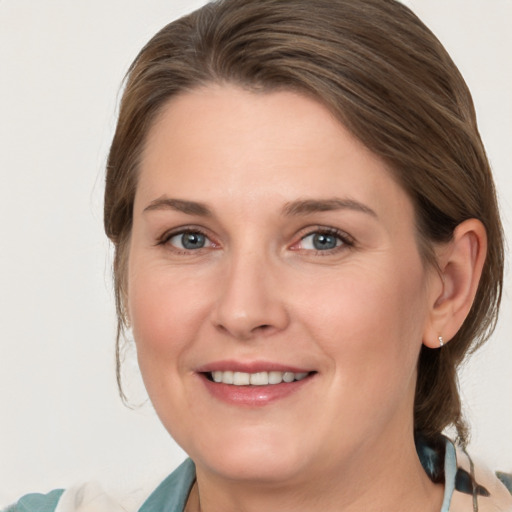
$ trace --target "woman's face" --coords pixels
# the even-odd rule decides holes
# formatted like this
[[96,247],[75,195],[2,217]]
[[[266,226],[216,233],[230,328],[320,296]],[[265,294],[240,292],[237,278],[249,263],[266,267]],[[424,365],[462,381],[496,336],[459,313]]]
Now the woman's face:
[[308,475],[342,469],[346,464],[375,455],[376,449],[392,452],[411,432],[417,356],[429,321],[434,274],[423,265],[416,242],[412,203],[382,162],[349,134],[321,104],[293,92],[252,93],[226,84],[196,90],[172,99],[150,131],[142,160],[135,202],[128,272],[128,309],[145,385],[162,423],[203,472],[238,479],[297,482]]

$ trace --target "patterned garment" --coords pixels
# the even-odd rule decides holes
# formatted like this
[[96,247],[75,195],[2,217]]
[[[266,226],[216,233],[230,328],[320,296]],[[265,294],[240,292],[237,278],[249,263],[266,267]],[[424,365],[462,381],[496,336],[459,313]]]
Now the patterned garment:
[[428,441],[420,435],[416,435],[415,439],[417,452],[423,467],[433,482],[438,483],[445,482],[445,494],[441,512],[512,512],[512,475],[499,472],[495,474],[482,465],[475,465],[465,450],[455,446],[449,439],[441,435],[437,439]]
[[[444,501],[440,512],[512,512],[512,475],[504,473],[495,474],[481,466],[475,466],[465,451],[455,447],[450,440],[442,436],[430,442],[418,435],[415,440],[419,458],[426,472],[435,483],[445,483]],[[112,494],[107,494],[96,483],[88,483],[65,491],[61,490],[54,491],[46,495],[32,494],[23,497],[15,504],[7,508],[2,512],[136,512],[183,512],[191,488],[195,480],[195,465],[188,459],[168,477],[157,488],[146,500],[140,508],[127,506],[122,499],[114,499]]]

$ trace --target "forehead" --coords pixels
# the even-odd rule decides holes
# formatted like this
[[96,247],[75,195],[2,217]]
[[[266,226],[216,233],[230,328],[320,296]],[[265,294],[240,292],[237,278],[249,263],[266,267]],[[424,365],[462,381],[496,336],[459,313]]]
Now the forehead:
[[274,199],[281,202],[310,196],[343,196],[372,203],[376,208],[386,209],[389,201],[409,202],[402,189],[396,184],[384,162],[370,151],[359,141],[320,103],[299,93],[288,91],[256,93],[233,86],[208,86],[182,94],[174,98],[165,106],[149,132],[142,157],[136,203],[152,200],[164,194],[183,199],[195,199],[203,202],[236,203],[240,206],[250,204],[255,208],[270,207]]

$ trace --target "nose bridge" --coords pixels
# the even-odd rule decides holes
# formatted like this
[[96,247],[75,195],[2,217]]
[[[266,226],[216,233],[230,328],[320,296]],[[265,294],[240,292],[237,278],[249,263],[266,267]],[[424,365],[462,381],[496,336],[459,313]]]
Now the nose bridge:
[[281,288],[279,284],[279,273],[277,260],[270,255],[259,243],[249,245],[232,249],[226,259],[226,267],[213,318],[216,327],[239,339],[248,339],[259,334],[275,332],[283,329],[288,324],[288,316],[285,305],[281,298]]

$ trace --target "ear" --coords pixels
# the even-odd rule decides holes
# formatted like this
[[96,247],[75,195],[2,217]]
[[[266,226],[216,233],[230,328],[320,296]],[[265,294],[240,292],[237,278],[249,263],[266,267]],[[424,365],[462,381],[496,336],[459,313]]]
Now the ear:
[[422,343],[431,348],[438,348],[440,344],[439,336],[445,345],[451,338],[453,338],[462,325],[470,310],[476,294],[487,252],[487,237],[485,227],[478,219],[469,219],[458,225],[450,242],[436,249],[439,268],[438,282],[439,286],[432,287],[432,292],[429,320],[426,325]]

